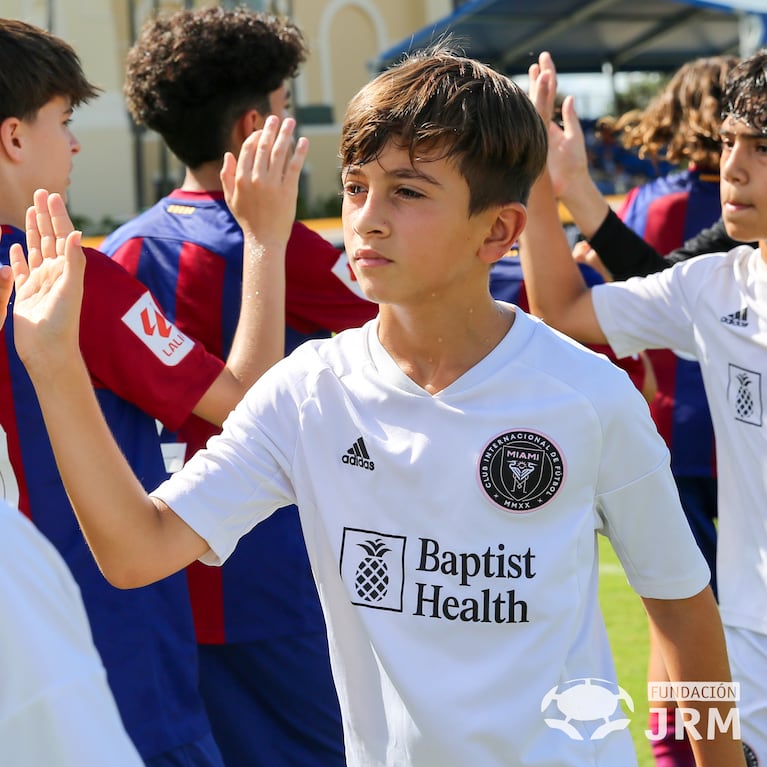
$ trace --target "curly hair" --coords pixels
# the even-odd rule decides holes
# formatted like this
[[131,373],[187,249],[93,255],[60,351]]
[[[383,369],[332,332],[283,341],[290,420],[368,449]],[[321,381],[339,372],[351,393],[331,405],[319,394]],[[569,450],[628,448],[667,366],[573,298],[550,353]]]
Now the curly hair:
[[623,131],[623,143],[627,148],[638,147],[640,157],[663,158],[675,164],[693,163],[705,168],[719,168],[720,142],[719,131],[726,79],[729,72],[739,62],[736,56],[723,55],[696,59],[687,63],[678,70],[661,93],[640,113],[632,112],[619,119],[616,127]]
[[515,201],[526,202],[532,185],[545,166],[547,147],[546,127],[527,95],[510,79],[477,61],[463,57],[441,44],[429,49],[412,54],[399,64],[381,74],[361,89],[348,105],[342,129],[340,156],[343,168],[368,163],[377,157],[390,141],[409,150],[412,161],[422,151],[436,150],[440,157],[451,159],[467,182],[470,192],[470,215],[485,210],[493,205]]
[[10,19],[0,19],[0,122],[12,116],[23,120],[35,118],[38,111],[55,96],[68,97],[73,108],[92,99],[99,93],[100,89],[89,82],[83,72],[79,58],[71,46],[66,42],[44,30],[21,21]]
[[269,94],[279,88],[285,80],[294,77],[308,53],[301,31],[289,20],[239,7],[232,9],[212,6],[159,15],[146,23],[128,54],[124,92],[129,112],[137,124],[148,127],[161,135],[170,149],[183,163],[192,168],[221,158],[226,150],[233,125],[246,110],[254,108],[264,114],[269,114]]
[[767,135],[767,49],[762,49],[740,63],[730,72],[727,79],[722,117],[742,122],[747,126],[763,135]]

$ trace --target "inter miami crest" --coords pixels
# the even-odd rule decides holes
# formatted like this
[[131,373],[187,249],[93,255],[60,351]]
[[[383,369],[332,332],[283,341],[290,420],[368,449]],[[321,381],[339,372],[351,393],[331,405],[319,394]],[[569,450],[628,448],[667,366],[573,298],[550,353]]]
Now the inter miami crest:
[[488,444],[481,455],[479,465],[479,480],[487,496],[498,506],[504,510],[519,513],[533,511],[550,501],[559,490],[564,476],[564,464],[558,448],[544,435],[528,430],[518,430],[499,435]]

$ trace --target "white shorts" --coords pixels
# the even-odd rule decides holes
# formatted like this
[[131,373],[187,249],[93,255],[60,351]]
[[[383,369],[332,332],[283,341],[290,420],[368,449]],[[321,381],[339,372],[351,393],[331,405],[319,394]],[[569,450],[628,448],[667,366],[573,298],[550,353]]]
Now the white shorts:
[[740,715],[742,740],[747,747],[746,751],[751,760],[747,762],[748,767],[767,767],[767,635],[737,627],[725,626],[725,634],[733,681],[740,683],[740,700],[738,704]]

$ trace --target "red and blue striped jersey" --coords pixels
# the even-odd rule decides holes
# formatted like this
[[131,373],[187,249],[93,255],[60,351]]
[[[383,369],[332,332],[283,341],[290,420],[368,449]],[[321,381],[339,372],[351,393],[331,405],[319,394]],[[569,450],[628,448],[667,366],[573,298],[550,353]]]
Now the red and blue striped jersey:
[[[209,725],[197,690],[196,651],[190,606],[183,572],[138,590],[119,590],[109,585],[99,571],[74,516],[57,469],[35,392],[13,344],[13,317],[10,311],[0,338],[0,427],[4,449],[0,452],[0,476],[5,499],[25,513],[63,555],[80,588],[98,650],[107,670],[109,682],[127,730],[145,760],[209,734]],[[120,447],[145,487],[151,490],[166,477],[154,418],[159,418],[173,428],[179,426],[222,369],[222,363],[176,329],[161,313],[143,285],[98,251],[86,250],[85,286],[80,325],[80,345],[104,415]],[[0,242],[0,262],[8,264],[11,243],[25,244],[24,233],[4,225]]]
[[[183,331],[201,340],[209,351],[224,359],[229,352],[239,314],[242,283],[242,233],[220,192],[190,192],[177,190],[111,234],[102,245],[103,250],[150,288],[171,320]],[[325,630],[295,506],[278,511],[239,542],[237,549],[220,569],[195,563],[187,569],[198,641],[209,644],[244,642]],[[377,313],[377,306],[365,300],[354,284],[345,255],[301,223],[295,223],[286,253],[286,353],[304,341],[363,324]],[[187,457],[203,445],[217,429],[192,417],[173,435],[164,434],[163,439],[185,442]]]
[[[669,350],[649,350],[649,354],[657,378],[658,392],[650,407],[656,425],[671,451],[672,468],[676,476],[715,476],[715,452],[713,428],[706,396],[698,363],[678,356]],[[624,222],[660,253],[669,253],[721,217],[719,175],[693,168],[683,171],[678,171],[631,190],[617,213]]]

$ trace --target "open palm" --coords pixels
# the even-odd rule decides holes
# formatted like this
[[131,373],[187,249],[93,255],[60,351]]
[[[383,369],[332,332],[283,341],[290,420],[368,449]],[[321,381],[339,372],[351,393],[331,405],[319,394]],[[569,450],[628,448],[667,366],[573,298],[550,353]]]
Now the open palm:
[[20,245],[12,246],[10,255],[16,290],[14,305],[14,331],[17,352],[28,369],[33,365],[50,365],[58,355],[77,353],[78,345],[80,306],[82,298],[85,258],[80,245],[80,233],[74,230],[63,200],[60,195],[37,189],[34,196],[34,205],[27,210],[26,220],[27,258]]

